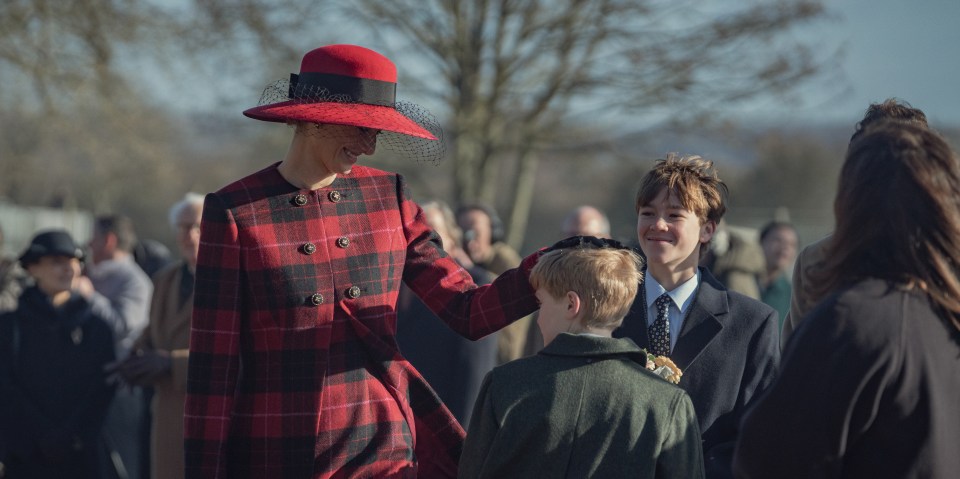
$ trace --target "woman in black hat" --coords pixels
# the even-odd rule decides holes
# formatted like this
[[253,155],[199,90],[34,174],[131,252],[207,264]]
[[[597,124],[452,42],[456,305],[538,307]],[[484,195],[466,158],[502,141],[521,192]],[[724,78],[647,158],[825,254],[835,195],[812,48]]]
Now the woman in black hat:
[[17,310],[0,315],[0,444],[5,443],[7,449],[3,462],[7,479],[25,478],[98,478],[97,455],[92,452],[113,390],[104,379],[103,367],[114,359],[112,332],[87,300],[71,290],[79,275],[83,253],[66,231],[51,231],[37,234],[19,260],[34,282],[20,297]]

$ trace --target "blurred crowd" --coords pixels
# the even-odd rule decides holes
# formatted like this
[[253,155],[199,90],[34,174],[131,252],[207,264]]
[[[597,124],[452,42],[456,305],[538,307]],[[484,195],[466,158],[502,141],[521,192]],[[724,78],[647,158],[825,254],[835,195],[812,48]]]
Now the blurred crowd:
[[[722,220],[724,206],[686,192],[668,177],[700,166],[699,160],[666,160],[645,178],[637,197],[637,238],[621,238],[639,256],[643,280],[615,338],[629,338],[654,354],[660,347],[683,371],[676,394],[690,402],[698,436],[693,456],[703,463],[680,471],[700,477],[958,477],[960,466],[953,451],[960,436],[958,362],[960,319],[960,206],[960,160],[914,107],[890,99],[871,106],[850,141],[836,199],[836,229],[831,236],[803,245],[796,228],[785,218],[774,219],[755,232],[731,228]],[[132,219],[119,215],[97,217],[89,244],[79,244],[64,230],[39,231],[18,258],[0,258],[0,477],[184,478],[184,404],[189,390],[191,321],[196,282],[205,196],[189,192],[169,210],[168,222],[176,238],[176,256],[157,241],[138,240]],[[478,340],[467,339],[447,326],[414,291],[404,286],[397,301],[396,346],[460,423],[468,428],[465,477],[498,477],[481,466],[496,454],[473,449],[485,426],[473,414],[494,414],[477,400],[495,394],[484,381],[498,368],[522,358],[541,356],[557,335],[545,325],[554,319],[529,314]],[[505,242],[504,224],[491,206],[477,203],[454,208],[440,200],[420,202],[421,215],[446,254],[480,286],[521,267],[525,260]],[[608,217],[595,206],[581,205],[569,212],[557,227],[556,238],[591,237],[614,242]],[[683,240],[674,221],[691,211],[698,215],[703,203],[698,244],[689,277],[677,278],[678,266],[691,260],[665,254],[664,244]],[[715,181],[715,173],[699,173],[703,182]],[[712,188],[726,194],[722,182]]]

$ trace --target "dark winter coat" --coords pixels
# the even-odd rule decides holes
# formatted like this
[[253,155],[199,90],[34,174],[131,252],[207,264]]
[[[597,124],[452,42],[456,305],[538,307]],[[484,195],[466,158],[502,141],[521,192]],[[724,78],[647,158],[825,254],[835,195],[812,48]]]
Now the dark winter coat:
[[56,309],[45,294],[35,287],[24,290],[16,310],[0,316],[0,435],[8,448],[6,459],[7,477],[58,478],[97,478],[97,456],[93,453],[105,413],[113,392],[105,379],[104,366],[114,359],[113,336],[107,324],[91,310],[90,304],[82,297],[74,296],[64,305]]

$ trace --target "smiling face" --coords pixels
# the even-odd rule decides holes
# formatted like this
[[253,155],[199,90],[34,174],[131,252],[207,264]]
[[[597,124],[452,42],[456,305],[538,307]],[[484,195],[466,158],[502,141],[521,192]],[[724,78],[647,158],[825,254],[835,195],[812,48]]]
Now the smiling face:
[[331,124],[312,124],[307,127],[315,129],[309,136],[313,143],[312,148],[313,157],[326,172],[332,174],[348,174],[361,155],[374,155],[376,148],[376,141],[379,131],[371,129],[352,126]]
[[648,271],[662,284],[667,285],[666,277],[678,276],[685,280],[693,275],[699,262],[700,248],[711,239],[716,227],[713,222],[704,222],[691,211],[682,206],[676,194],[664,187],[649,204],[641,205],[638,212],[637,231],[639,243],[647,259]]
[[80,262],[77,258],[66,256],[53,255],[42,257],[27,267],[28,273],[34,278],[39,289],[52,298],[62,294],[66,294],[70,291],[74,278],[80,274]]

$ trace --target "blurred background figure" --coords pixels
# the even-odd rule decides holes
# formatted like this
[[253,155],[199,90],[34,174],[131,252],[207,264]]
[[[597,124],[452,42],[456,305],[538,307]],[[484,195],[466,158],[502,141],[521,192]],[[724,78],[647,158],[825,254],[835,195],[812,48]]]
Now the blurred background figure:
[[[521,261],[519,254],[510,246],[504,242],[505,234],[503,223],[494,209],[484,204],[468,204],[458,209],[456,215],[457,224],[463,232],[462,246],[475,265],[486,270],[495,275],[499,275],[509,269],[517,267]],[[527,338],[533,325],[533,315],[517,320],[499,331],[498,348],[498,363],[502,364],[524,356],[527,346]]]
[[[397,342],[402,353],[424,377],[459,421],[466,427],[470,420],[470,416],[484,376],[497,364],[499,331],[477,341],[471,341],[454,332],[438,318],[404,285],[401,289],[398,304]],[[477,285],[489,284],[493,278],[492,273],[474,265],[460,244],[461,233],[450,207],[439,201],[429,201],[421,205],[426,221],[440,237],[443,249],[467,270]]]
[[98,479],[100,466],[97,453],[100,431],[113,389],[106,381],[104,367],[115,359],[111,329],[89,301],[72,290],[80,279],[81,261],[85,255],[67,232],[56,230],[37,234],[19,260],[35,284],[22,291],[17,310],[0,315],[0,444],[6,444],[7,453],[2,459],[7,478],[53,479],[58,478]]
[[172,254],[167,246],[157,240],[149,239],[143,239],[138,241],[133,250],[134,261],[141,267],[147,275],[151,279],[161,270],[173,262]]
[[0,313],[16,309],[19,296],[26,284],[27,280],[27,276],[16,259],[8,257],[3,254],[4,238],[4,233],[2,227],[0,227]]
[[188,192],[184,198],[172,206],[169,212],[169,221],[176,234],[176,240],[181,259],[160,270],[154,278],[155,291],[152,297],[149,326],[135,343],[133,353],[119,365],[118,371],[127,383],[152,388],[154,392],[151,403],[150,446],[150,479],[174,479],[184,477],[183,434],[183,421],[191,314],[193,305],[194,277],[199,247],[200,226],[204,195]]
[[760,299],[759,281],[766,269],[764,254],[759,244],[753,236],[744,234],[729,226],[724,218],[718,225],[706,255],[701,258],[700,265],[706,267],[728,290],[740,293],[754,299]]
[[514,249],[504,242],[505,234],[503,223],[494,209],[488,206],[480,204],[469,204],[458,209],[456,218],[458,225],[463,232],[463,247],[470,257],[473,263],[497,275],[520,264],[521,259],[519,255]]
[[791,287],[788,277],[789,272],[797,254],[799,239],[796,229],[792,224],[785,222],[773,221],[764,226],[761,230],[759,236],[766,263],[766,270],[760,281],[760,288],[761,300],[775,309],[779,315],[781,328],[790,306]]
[[[123,361],[129,354],[135,341],[146,327],[153,286],[151,280],[134,260],[132,252],[137,240],[132,221],[128,217],[120,215],[99,216],[95,219],[93,235],[89,244],[92,260],[86,271],[93,289],[82,291],[97,305],[102,305],[107,312],[107,320],[113,329],[116,354],[117,359]],[[136,479],[141,476],[143,453],[146,449],[143,445],[143,432],[145,408],[142,389],[138,387],[125,387],[118,390],[108,412],[102,435],[105,443],[102,468],[107,478]]]
[[611,232],[609,220],[605,214],[593,206],[584,205],[576,208],[569,212],[565,218],[562,225],[562,234],[564,238],[568,237],[581,235],[586,236],[592,236],[600,238],[611,238]]
[[960,160],[940,135],[918,124],[889,121],[872,126],[850,144],[840,176],[834,204],[836,228],[827,243],[822,266],[811,273],[811,285],[823,300],[807,314],[787,345],[779,374],[770,388],[744,416],[734,461],[738,478],[773,478],[960,477],[960,416],[957,412],[960,381],[960,254]]

